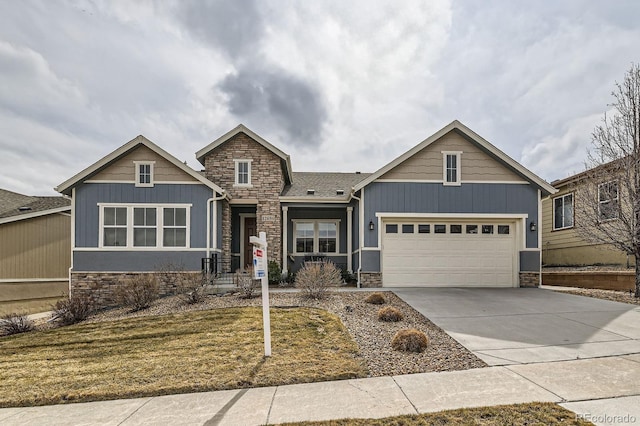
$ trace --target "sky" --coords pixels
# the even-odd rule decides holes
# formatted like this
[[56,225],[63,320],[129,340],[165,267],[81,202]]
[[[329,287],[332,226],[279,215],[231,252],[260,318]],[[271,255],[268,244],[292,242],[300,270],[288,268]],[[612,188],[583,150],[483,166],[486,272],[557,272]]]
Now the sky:
[[64,1],[0,0],[0,188],[30,195],[55,195],[53,188],[140,134],[197,170],[201,170],[194,153],[241,123],[290,155],[294,171],[373,172],[456,119],[549,182],[583,170],[592,131],[610,107],[615,81],[622,81],[631,64],[640,62],[640,1],[502,1],[368,0],[294,1],[286,0]]

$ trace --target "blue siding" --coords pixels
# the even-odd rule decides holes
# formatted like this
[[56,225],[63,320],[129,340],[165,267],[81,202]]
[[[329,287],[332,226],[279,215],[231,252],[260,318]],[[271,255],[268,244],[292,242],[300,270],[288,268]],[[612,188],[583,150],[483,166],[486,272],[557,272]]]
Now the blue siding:
[[537,248],[538,237],[537,232],[528,232],[530,221],[537,222],[538,214],[538,196],[537,189],[531,185],[513,184],[463,184],[459,186],[446,186],[436,183],[393,183],[375,182],[364,188],[365,216],[365,247],[378,247],[378,230],[369,231],[367,225],[371,219],[377,224],[375,213],[379,212],[424,213],[527,214],[526,248]]
[[540,272],[540,251],[520,251],[520,272]]
[[381,272],[381,267],[380,250],[366,250],[362,252],[362,272]]
[[181,184],[158,184],[151,188],[141,188],[131,184],[82,184],[76,190],[76,207],[75,211],[76,219],[76,227],[75,240],[76,247],[98,247],[99,229],[99,212],[98,203],[121,203],[125,204],[142,203],[179,203],[192,204],[191,211],[191,248],[206,248],[206,201],[213,196],[212,190],[204,185]]
[[148,251],[142,252],[120,251],[122,252],[100,250],[87,252],[83,251],[77,251],[73,253],[74,271],[91,272],[145,272],[156,271],[168,263],[183,265],[186,271],[201,271],[201,258],[206,257],[206,251],[184,251],[180,252],[164,251]]

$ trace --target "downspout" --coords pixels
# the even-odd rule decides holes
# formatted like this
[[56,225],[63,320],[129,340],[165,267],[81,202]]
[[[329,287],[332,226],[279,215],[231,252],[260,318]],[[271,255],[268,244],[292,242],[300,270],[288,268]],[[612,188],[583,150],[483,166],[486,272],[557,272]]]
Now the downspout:
[[[224,189],[219,197],[212,197],[207,200],[207,224],[206,247],[206,252],[207,258],[210,258],[211,248],[211,228],[212,218],[214,223],[217,223],[217,209],[213,209],[213,216],[211,212],[212,210],[212,202],[221,200],[227,198]],[[217,243],[217,239],[213,240]],[[216,230],[216,236],[217,234],[217,228]]]
[[[358,244],[359,242],[358,258],[357,283],[357,288],[361,288],[361,281],[360,277],[361,273],[362,257],[362,250],[363,246],[362,241],[363,241],[362,230],[362,221],[364,216],[362,207],[360,204],[361,199],[355,196],[353,188],[352,187],[350,198],[358,201],[359,224],[358,235],[359,233]],[[352,254],[350,252],[350,257]]]

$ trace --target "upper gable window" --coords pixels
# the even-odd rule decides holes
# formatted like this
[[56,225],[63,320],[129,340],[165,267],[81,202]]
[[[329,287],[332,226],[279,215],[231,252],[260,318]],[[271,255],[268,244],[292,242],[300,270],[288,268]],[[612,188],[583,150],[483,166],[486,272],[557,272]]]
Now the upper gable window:
[[150,161],[135,161],[135,177],[136,175],[135,185],[138,187],[154,187],[154,180],[153,176],[154,172],[154,162]]
[[460,157],[463,152],[455,151],[443,151],[443,183],[446,185],[460,185],[461,175],[461,168]]
[[238,159],[234,160],[235,164],[235,186],[251,186],[251,164],[252,160]]

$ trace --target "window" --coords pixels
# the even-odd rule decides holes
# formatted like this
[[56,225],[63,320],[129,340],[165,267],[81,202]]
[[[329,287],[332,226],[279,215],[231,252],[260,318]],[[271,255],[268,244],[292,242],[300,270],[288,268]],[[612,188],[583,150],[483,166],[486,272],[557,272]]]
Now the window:
[[493,234],[494,232],[494,225],[482,225],[482,234]]
[[144,204],[122,205],[107,205],[99,204],[100,212],[100,222],[99,247],[118,247],[123,249],[136,250],[172,248],[188,248],[190,243],[190,205],[160,205]]
[[156,214],[156,208],[146,208],[133,208],[134,213],[133,236],[134,240],[133,243],[134,247],[155,247],[157,239]]
[[386,224],[385,229],[386,233],[397,233],[398,231],[398,225],[396,224]]
[[136,175],[135,185],[139,187],[153,187],[154,183],[153,180],[154,162],[144,161],[146,162],[139,161],[135,161],[135,177]]
[[295,229],[294,233],[295,239],[295,253],[338,253],[338,221],[302,221],[300,222],[295,222]]
[[469,234],[478,234],[478,225],[466,225],[466,233]]
[[186,237],[187,233],[186,218],[186,208],[164,208],[163,235],[163,247],[186,247]]
[[430,233],[430,225],[428,224],[419,224],[418,227],[418,233]]
[[103,214],[103,245],[109,247],[127,247],[127,208],[123,207],[105,207]]
[[573,194],[567,194],[553,199],[553,207],[554,211],[553,222],[553,229],[556,230],[562,229],[569,228],[573,226]]
[[510,229],[509,225],[498,225],[498,234],[503,235],[507,235],[510,233]]
[[455,224],[451,224],[453,225],[450,225],[450,233],[453,234],[461,234],[462,232],[462,225]]
[[445,185],[460,185],[461,172],[460,165],[460,160],[461,152],[455,152],[443,151],[443,181]]
[[235,186],[251,186],[251,164],[252,160],[234,160],[235,164]]
[[337,223],[333,222],[318,222],[318,235],[319,253],[333,253],[337,252]]
[[414,225],[412,224],[403,224],[402,227],[402,233],[414,233]]
[[618,189],[618,184],[615,180],[610,182],[603,183],[598,186],[599,208],[599,216],[600,220],[610,220],[618,217],[618,204],[619,200]]
[[446,233],[446,225],[442,224],[438,224],[434,225],[434,233],[438,234],[442,234]]

